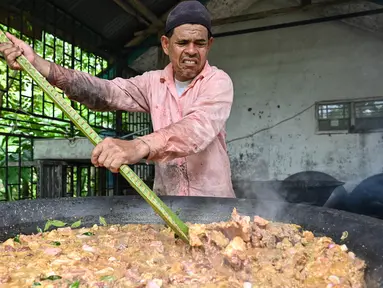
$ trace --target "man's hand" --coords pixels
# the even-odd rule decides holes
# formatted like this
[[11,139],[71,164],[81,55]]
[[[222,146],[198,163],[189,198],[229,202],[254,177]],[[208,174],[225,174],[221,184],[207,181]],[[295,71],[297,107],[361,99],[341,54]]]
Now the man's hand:
[[142,141],[137,139],[131,141],[111,138],[106,138],[95,147],[92,153],[91,160],[92,164],[98,167],[104,167],[108,169],[114,173],[118,173],[121,165],[126,164],[134,164],[138,162],[144,158],[149,154],[149,146]]
[[0,53],[3,54],[8,66],[14,70],[22,70],[22,68],[16,61],[17,57],[21,56],[23,54],[27,59],[44,77],[48,77],[49,74],[50,64],[47,60],[45,60],[36,54],[34,50],[27,44],[23,41],[14,36],[6,31],[6,37],[12,42],[0,42]]

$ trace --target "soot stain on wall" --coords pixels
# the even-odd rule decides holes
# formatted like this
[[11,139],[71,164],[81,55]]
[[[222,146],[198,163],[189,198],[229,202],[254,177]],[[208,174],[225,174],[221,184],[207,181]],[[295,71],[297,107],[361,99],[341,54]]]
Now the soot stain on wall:
[[[269,175],[268,161],[264,160],[262,154],[264,150],[263,146],[258,149],[247,149],[243,152],[238,155],[229,155],[231,164],[232,178],[235,180],[245,180],[268,179]],[[246,143],[244,147],[254,147],[254,143]]]
[[335,159],[334,161],[334,152],[332,151],[328,151],[330,152],[327,152],[325,157],[324,158],[323,164],[327,167],[331,167],[334,163]]
[[312,170],[316,170],[315,169],[318,164],[318,163],[314,161],[313,157],[313,153],[315,153],[315,149],[313,152],[304,152],[306,153],[302,154],[301,163],[301,167],[305,169],[304,170],[308,171]]

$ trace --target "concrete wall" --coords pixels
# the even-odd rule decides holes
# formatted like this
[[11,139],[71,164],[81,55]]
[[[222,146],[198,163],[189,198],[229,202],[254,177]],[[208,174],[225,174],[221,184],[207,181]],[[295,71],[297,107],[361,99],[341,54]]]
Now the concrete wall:
[[[233,79],[235,90],[235,98],[231,116],[227,124],[229,154],[232,162],[233,180],[282,180],[294,173],[310,170],[325,172],[346,183],[345,187],[350,189],[368,176],[383,172],[383,133],[356,134],[317,135],[314,102],[321,100],[329,100],[378,96],[383,95],[383,41],[377,34],[340,22],[320,24],[220,38],[216,39],[210,55],[210,63],[224,69]],[[275,18],[215,29],[219,31],[258,26],[300,19],[306,19],[308,15],[298,14]],[[246,11],[248,13],[273,8],[272,2],[268,0],[266,8],[258,4]],[[282,122],[274,127],[266,128]]]

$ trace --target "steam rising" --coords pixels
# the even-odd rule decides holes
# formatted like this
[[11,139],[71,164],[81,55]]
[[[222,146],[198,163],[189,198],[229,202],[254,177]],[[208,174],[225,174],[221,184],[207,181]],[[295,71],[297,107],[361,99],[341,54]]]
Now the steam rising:
[[282,185],[278,182],[275,182],[271,185],[269,181],[239,181],[237,182],[233,181],[234,190],[238,198],[251,199],[256,199],[257,201],[256,207],[253,214],[255,214],[270,220],[279,219],[284,213],[285,208],[288,203],[284,196],[288,192],[280,186]]

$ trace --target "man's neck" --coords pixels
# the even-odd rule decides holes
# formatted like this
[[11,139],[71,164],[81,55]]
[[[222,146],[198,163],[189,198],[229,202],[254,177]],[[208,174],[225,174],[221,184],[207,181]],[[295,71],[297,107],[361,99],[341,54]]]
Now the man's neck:
[[177,77],[174,73],[174,78],[175,82],[179,81],[177,82],[182,83],[192,82],[194,78],[192,79],[182,79],[182,80],[177,78]]
[[178,80],[176,77],[174,78],[176,83],[184,84],[191,83],[193,79],[187,80]]

